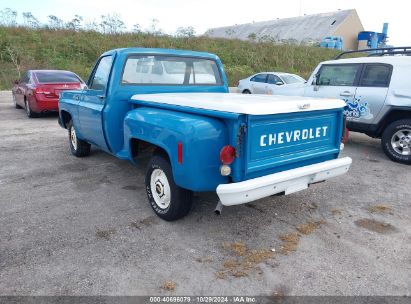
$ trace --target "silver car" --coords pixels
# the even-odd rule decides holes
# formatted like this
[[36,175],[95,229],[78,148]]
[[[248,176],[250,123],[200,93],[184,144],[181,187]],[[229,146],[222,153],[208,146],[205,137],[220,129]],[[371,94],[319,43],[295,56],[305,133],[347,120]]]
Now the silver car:
[[237,86],[237,92],[247,94],[276,94],[277,89],[280,87],[287,87],[292,88],[300,85],[306,82],[306,80],[299,76],[294,74],[275,72],[264,72],[255,74],[245,79],[240,80]]

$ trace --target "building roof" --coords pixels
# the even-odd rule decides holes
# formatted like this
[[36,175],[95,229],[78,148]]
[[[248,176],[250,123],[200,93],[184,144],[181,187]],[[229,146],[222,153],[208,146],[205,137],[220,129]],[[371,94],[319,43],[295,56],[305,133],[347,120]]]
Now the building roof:
[[244,40],[250,39],[250,34],[256,34],[256,39],[281,41],[294,40],[300,42],[320,41],[327,36],[332,36],[338,26],[352,13],[356,11],[352,9],[350,10],[342,10],[334,12],[309,15],[304,16],[280,19],[224,27],[209,29],[205,34],[207,37],[232,38]]

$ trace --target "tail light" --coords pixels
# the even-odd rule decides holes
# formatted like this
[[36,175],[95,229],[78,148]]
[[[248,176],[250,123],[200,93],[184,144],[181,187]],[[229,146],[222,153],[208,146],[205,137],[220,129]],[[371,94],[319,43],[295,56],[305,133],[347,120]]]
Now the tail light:
[[223,147],[220,152],[220,158],[221,162],[225,165],[227,165],[231,164],[234,160],[236,156],[236,152],[235,148],[229,145],[227,145]]
[[41,87],[37,87],[34,89],[34,93],[37,94],[42,94],[49,95],[50,93],[50,91],[47,91],[45,90]]
[[240,83],[240,81],[237,81],[235,84],[236,87],[238,87]]

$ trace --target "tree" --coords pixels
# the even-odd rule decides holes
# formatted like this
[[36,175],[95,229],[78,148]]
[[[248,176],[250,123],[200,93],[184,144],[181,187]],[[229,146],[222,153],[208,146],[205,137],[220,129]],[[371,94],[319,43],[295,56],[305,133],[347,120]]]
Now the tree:
[[154,19],[151,20],[151,24],[150,25],[146,31],[147,33],[158,36],[164,34],[162,30],[158,27],[159,21],[159,20],[154,18]]
[[185,37],[187,38],[195,36],[195,32],[196,34],[194,27],[190,26],[186,27],[181,27],[177,28],[175,35],[178,37]]
[[17,25],[16,18],[17,20],[17,11],[15,11],[9,8],[6,8],[0,11],[0,25],[3,26],[12,27]]
[[63,26],[63,20],[59,18],[58,17],[53,15],[49,15],[48,17],[49,21],[49,28],[55,30],[61,29]]
[[33,28],[35,29],[40,27],[40,23],[38,19],[30,12],[23,12],[23,21],[24,25],[28,27]]
[[101,17],[100,28],[103,33],[108,34],[116,34],[122,32],[125,28],[124,22],[123,22],[118,14],[110,14],[106,15],[102,15]]
[[99,25],[94,19],[93,21],[85,22],[83,26],[83,29],[86,31],[93,31],[97,32],[99,29]]
[[252,41],[255,41],[257,37],[256,33],[252,33],[250,34],[249,34],[247,38]]
[[72,30],[77,31],[81,30],[82,27],[83,17],[78,15],[75,15],[75,16],[71,21],[66,24],[66,28]]
[[140,24],[137,23],[133,25],[133,29],[131,30],[135,33],[141,33],[142,31]]

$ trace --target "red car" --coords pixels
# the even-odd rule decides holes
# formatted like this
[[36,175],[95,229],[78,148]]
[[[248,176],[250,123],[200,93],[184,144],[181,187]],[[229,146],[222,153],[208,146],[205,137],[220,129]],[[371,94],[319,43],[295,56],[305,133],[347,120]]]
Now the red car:
[[16,108],[23,108],[26,110],[27,116],[31,118],[36,116],[41,113],[58,111],[58,103],[60,91],[65,90],[81,89],[86,87],[85,83],[79,76],[72,72],[60,70],[28,70],[23,76],[21,80],[15,81],[14,86],[12,90],[13,100]]

